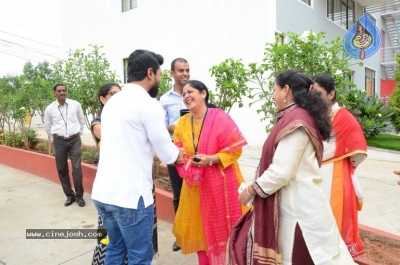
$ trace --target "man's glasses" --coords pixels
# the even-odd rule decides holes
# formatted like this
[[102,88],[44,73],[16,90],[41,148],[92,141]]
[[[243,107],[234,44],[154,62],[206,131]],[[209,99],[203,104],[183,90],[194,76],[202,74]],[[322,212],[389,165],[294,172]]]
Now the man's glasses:
[[120,91],[111,91],[106,94],[106,95],[110,94],[112,96],[119,92]]

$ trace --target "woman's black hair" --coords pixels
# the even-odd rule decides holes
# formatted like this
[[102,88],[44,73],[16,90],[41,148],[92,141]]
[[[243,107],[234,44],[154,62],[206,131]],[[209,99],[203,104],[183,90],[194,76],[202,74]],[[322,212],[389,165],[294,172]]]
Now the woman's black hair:
[[100,97],[106,97],[106,96],[112,87],[115,86],[119,87],[121,89],[120,85],[116,83],[106,83],[99,89],[98,94],[98,99],[100,103],[100,108],[98,114],[98,116],[101,116],[101,113],[104,107],[104,104],[100,101]]
[[297,105],[305,109],[314,119],[315,123],[319,130],[324,141],[330,139],[331,131],[331,121],[328,115],[328,108],[326,104],[322,98],[319,91],[313,89],[313,81],[306,75],[298,71],[292,70],[287,70],[277,75],[275,82],[277,85],[283,89],[286,84],[292,91],[294,99]]
[[196,80],[190,80],[186,82],[185,85],[187,85],[187,84],[196,89],[201,93],[202,91],[206,91],[205,104],[206,102],[207,107],[212,108],[217,108],[217,106],[215,104],[209,103],[209,94],[208,89],[205,84],[200,81]]
[[[330,76],[325,74],[319,74],[313,77],[313,79],[314,83],[318,83],[327,93],[328,95],[331,91],[335,91],[335,83],[334,79]],[[336,102],[336,92],[332,100],[333,103]]]

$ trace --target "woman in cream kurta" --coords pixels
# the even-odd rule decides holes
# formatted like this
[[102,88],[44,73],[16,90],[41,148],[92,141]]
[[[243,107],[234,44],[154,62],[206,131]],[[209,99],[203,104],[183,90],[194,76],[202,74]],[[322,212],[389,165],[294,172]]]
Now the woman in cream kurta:
[[[328,202],[321,187],[322,181],[320,166],[322,162],[323,140],[329,139],[331,130],[331,124],[328,117],[327,106],[315,90],[312,80],[304,74],[298,71],[288,70],[276,76],[273,96],[277,109],[277,122],[265,142],[263,147],[255,181],[238,195],[242,205],[254,198],[254,208],[237,222],[231,233],[231,242],[229,250],[232,265],[265,264],[304,265],[321,264],[355,264],[350,255],[340,235]],[[247,246],[244,250],[241,245]]]
[[280,215],[280,229],[279,234],[283,260],[283,264],[291,264],[296,223],[298,223],[311,256],[315,264],[355,264],[348,252],[346,246],[341,238],[334,218],[331,210],[327,205],[329,204],[324,194],[321,186],[322,182],[322,178],[312,143],[309,138],[304,129],[300,128],[281,139],[276,149],[273,161],[269,168],[256,181],[266,194],[272,194],[281,188]]

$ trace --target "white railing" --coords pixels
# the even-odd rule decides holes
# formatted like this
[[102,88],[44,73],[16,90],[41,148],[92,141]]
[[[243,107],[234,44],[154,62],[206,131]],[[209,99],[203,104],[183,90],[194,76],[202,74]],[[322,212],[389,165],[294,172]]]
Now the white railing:
[[394,47],[390,47],[382,48],[380,49],[381,55],[381,64],[396,64],[396,57],[397,55],[400,59],[400,46],[392,46]]
[[398,0],[390,2],[374,5],[365,7],[364,10],[370,13],[377,13],[375,12],[387,13],[400,10],[400,1]]

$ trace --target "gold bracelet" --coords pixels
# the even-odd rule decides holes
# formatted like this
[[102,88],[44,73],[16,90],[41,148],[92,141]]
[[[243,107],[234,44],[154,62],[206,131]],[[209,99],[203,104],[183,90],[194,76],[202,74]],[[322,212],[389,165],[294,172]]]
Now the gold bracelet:
[[246,189],[247,194],[249,197],[253,197],[256,195],[251,196],[253,195],[250,195],[249,190],[248,191],[249,185]]

